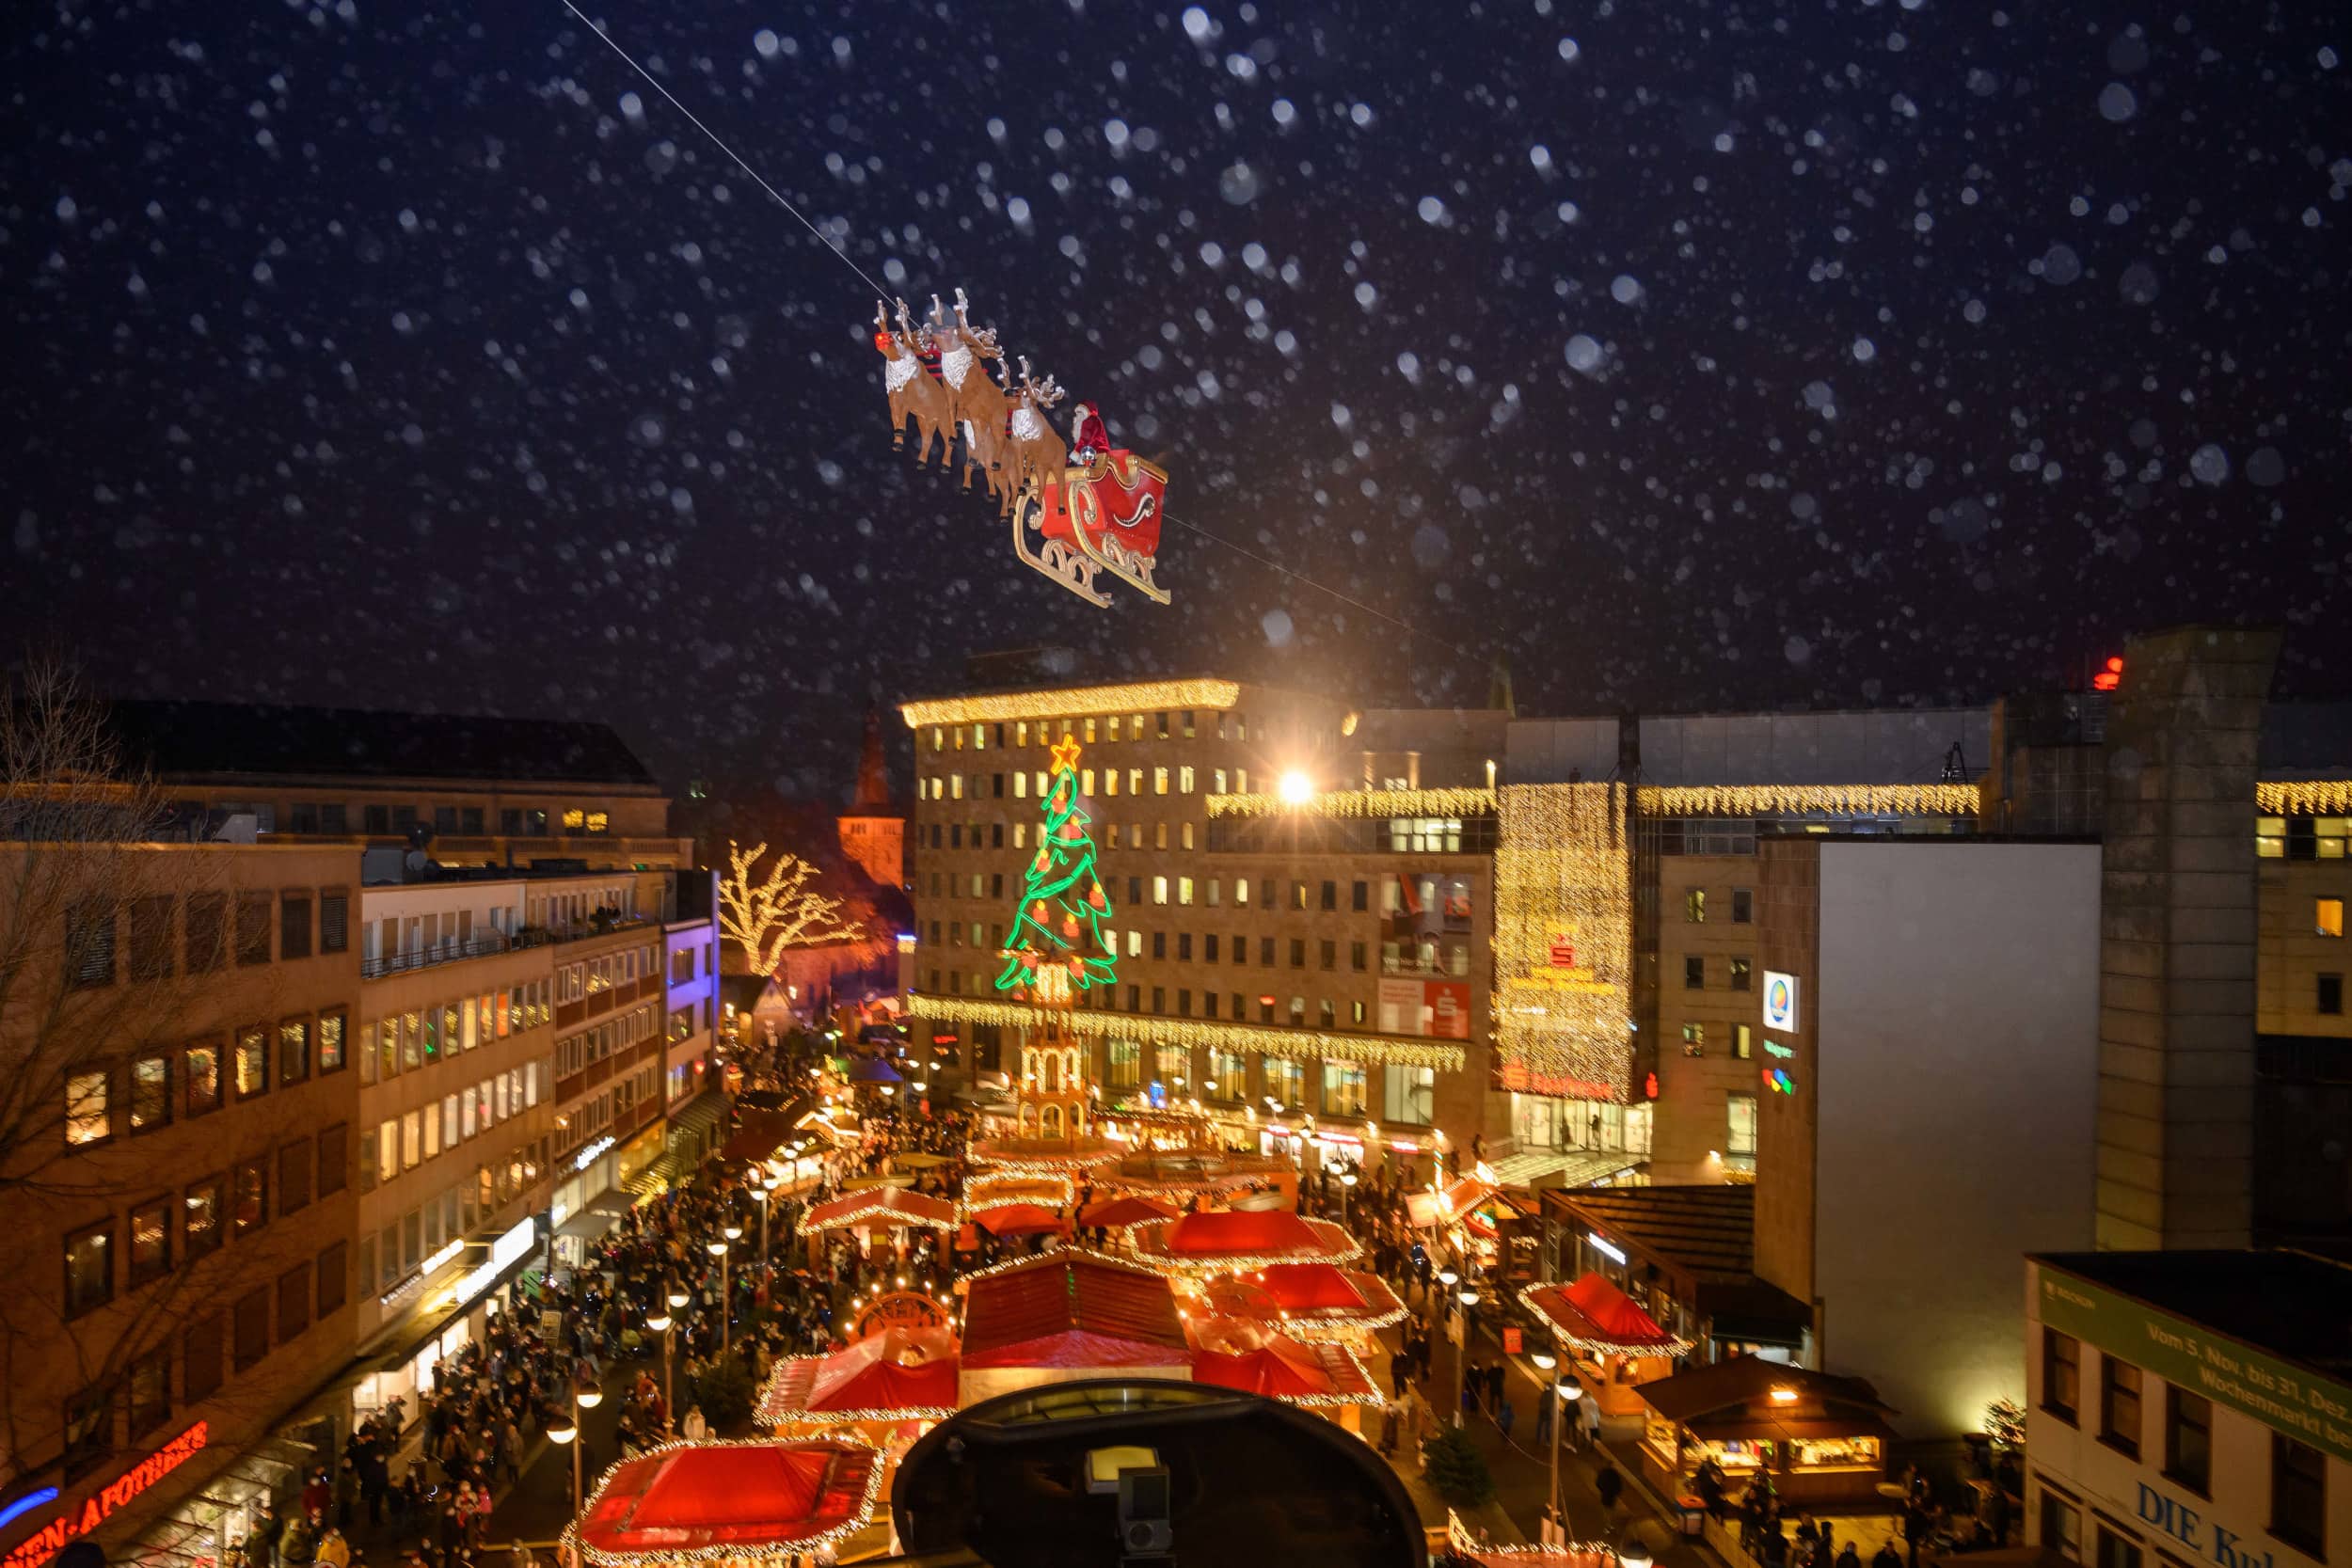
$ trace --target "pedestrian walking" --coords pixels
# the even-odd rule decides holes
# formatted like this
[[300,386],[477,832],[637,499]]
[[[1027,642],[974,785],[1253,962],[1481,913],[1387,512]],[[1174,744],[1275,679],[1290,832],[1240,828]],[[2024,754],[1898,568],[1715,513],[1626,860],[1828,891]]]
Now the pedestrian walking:
[[1624,1479],[1613,1464],[1604,1463],[1595,1480],[1595,1488],[1602,1504],[1607,1534],[1614,1538],[1618,1520],[1618,1509],[1624,1487]]
[[1510,1439],[1516,1420],[1515,1407],[1505,1396],[1498,1400],[1494,1416],[1495,1422],[1506,1442]]

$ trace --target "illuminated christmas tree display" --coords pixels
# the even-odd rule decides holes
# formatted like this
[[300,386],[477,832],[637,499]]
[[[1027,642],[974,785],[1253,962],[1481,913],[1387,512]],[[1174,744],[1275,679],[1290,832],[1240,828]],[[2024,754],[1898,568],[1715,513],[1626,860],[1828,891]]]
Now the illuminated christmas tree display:
[[1087,832],[1089,821],[1077,800],[1079,742],[1068,736],[1052,748],[1051,784],[1041,806],[1044,821],[1036,853],[1025,869],[1024,890],[1004,950],[1005,966],[995,981],[996,989],[1040,1006],[1069,1006],[1077,991],[1116,983],[1115,956],[1102,927],[1113,911],[1096,871],[1096,847]]

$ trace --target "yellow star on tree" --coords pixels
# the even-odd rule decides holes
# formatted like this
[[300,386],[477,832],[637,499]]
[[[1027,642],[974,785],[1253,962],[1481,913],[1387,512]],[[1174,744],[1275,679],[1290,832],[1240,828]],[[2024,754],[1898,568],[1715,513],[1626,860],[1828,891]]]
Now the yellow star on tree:
[[1057,773],[1074,770],[1082,747],[1073,736],[1066,736],[1051,748],[1052,772]]

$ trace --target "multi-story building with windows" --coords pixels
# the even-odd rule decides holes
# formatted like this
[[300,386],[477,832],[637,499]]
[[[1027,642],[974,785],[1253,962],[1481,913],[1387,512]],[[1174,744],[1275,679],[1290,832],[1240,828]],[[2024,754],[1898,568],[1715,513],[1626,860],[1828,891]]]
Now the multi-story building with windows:
[[[628,1180],[665,1155],[668,1019],[692,1010],[687,1051],[709,1030],[689,987],[673,1007],[672,954],[711,950],[710,877],[686,869],[688,842],[664,836],[666,800],[602,726],[179,705],[119,705],[104,716],[124,757],[156,781],[162,827],[122,810],[140,791],[77,778],[90,802],[71,848],[43,843],[39,809],[6,801],[0,856],[52,870],[6,879],[0,934],[19,950],[0,1048],[20,1112],[0,1134],[0,1190],[15,1217],[0,1251],[23,1287],[0,1302],[9,1412],[6,1500],[37,1499],[0,1524],[0,1547],[30,1568],[87,1529],[114,1553],[177,1560],[221,1555],[264,1494],[284,1498],[307,1455],[335,1451],[355,1415],[429,1384],[436,1362],[510,1301],[520,1274],[557,1263],[627,1203]],[[106,812],[167,843],[115,843]]]
[[2344,1323],[2352,1317],[2352,1270],[2305,1253],[2243,1250],[2083,1253],[2038,1256],[2026,1260],[2026,1542],[2053,1555],[2098,1568],[2314,1568],[2352,1559],[2352,1378],[2347,1378]]
[[1357,716],[1333,698],[1209,678],[1027,690],[912,702],[901,708],[917,740],[913,858],[917,942],[908,964],[919,1040],[934,1030],[970,1042],[978,1066],[1000,1066],[1029,1016],[994,986],[1022,864],[1037,850],[1054,743],[1077,741],[1080,807],[1090,820],[1119,967],[1117,984],[1087,993],[1074,1022],[1094,1050],[1093,1075],[1106,1100],[1195,1102],[1234,1140],[1359,1154],[1369,1136],[1410,1161],[1436,1148],[1440,1132],[1467,1146],[1486,1132],[1485,1056],[1492,820],[1445,790],[1365,791]]
[[286,1474],[261,1450],[262,1439],[350,1354],[358,1079],[351,1060],[361,982],[351,930],[358,863],[349,851],[299,847],[0,844],[9,901],[0,914],[11,965],[0,1037],[11,1108],[0,1139],[0,1259],[11,1284],[0,1296],[0,1370],[8,1388],[6,1493],[12,1502],[50,1496],[0,1528],[0,1544],[37,1561],[85,1532],[192,1534],[194,1498],[244,1498]]
[[432,860],[448,865],[529,865],[532,861],[569,860],[593,868],[675,867],[692,864],[691,841],[669,834],[669,798],[612,729],[598,722],[183,702],[119,702],[109,705],[108,723],[129,764],[151,774],[191,823],[231,824],[267,839],[354,843],[405,850],[421,846]]

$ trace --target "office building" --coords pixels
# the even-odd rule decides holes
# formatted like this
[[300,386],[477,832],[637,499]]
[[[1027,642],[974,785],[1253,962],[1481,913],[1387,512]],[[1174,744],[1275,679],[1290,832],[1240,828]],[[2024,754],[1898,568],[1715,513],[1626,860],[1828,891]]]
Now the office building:
[[2344,1325],[2352,1317],[2352,1269],[2304,1253],[2262,1250],[2053,1253],[2026,1259],[2026,1541],[2059,1557],[2102,1568],[2303,1568],[2345,1561],[2352,1551],[2352,1387]]

